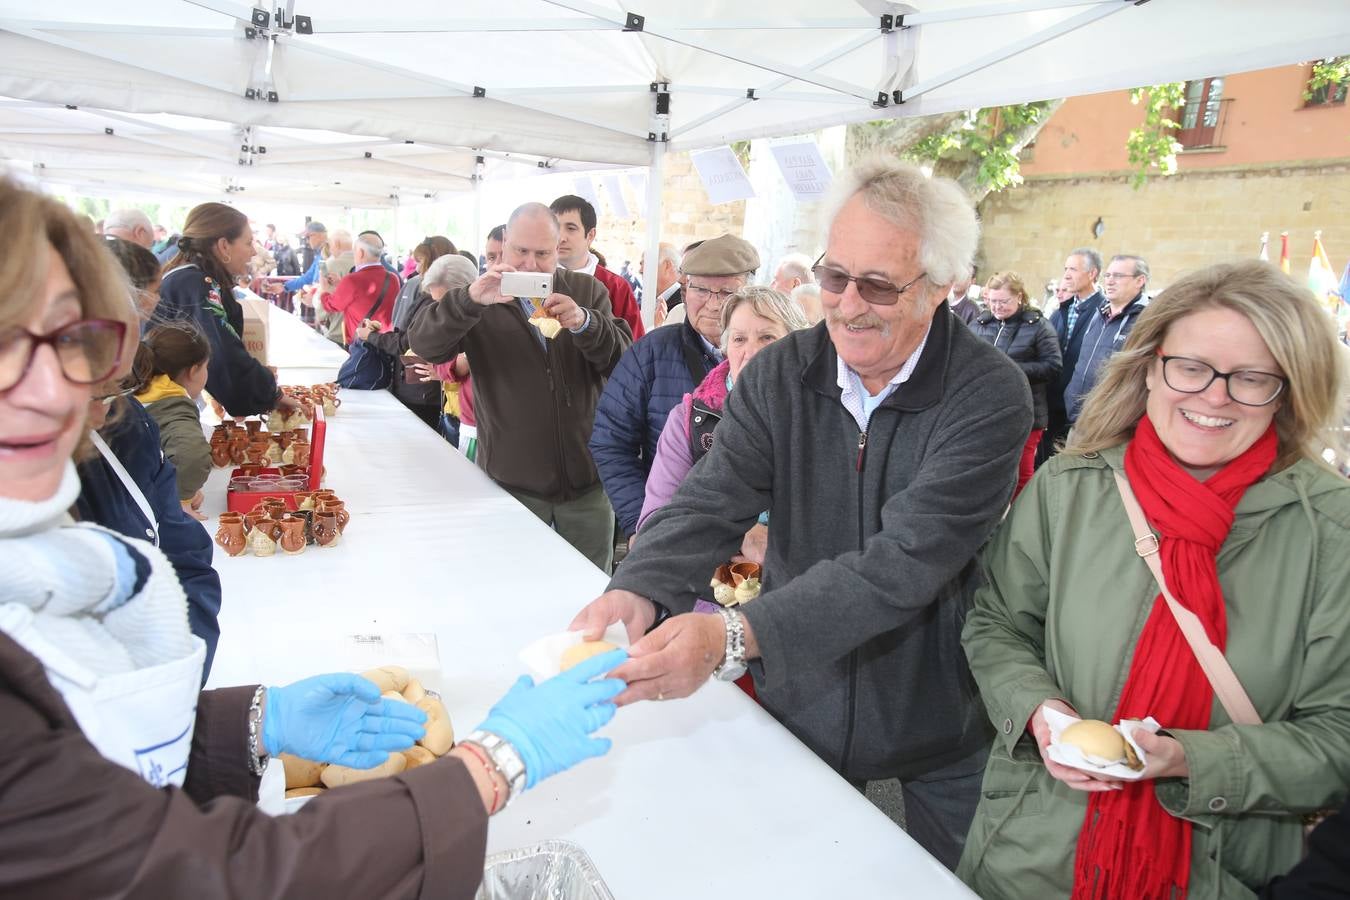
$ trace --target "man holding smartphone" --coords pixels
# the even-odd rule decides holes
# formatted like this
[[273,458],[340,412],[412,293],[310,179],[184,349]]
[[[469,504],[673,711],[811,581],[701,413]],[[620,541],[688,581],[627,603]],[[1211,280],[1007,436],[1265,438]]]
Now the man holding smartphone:
[[[614,315],[607,290],[592,277],[558,267],[559,221],[547,205],[530,202],[514,210],[506,226],[501,258],[468,287],[450,290],[441,301],[424,309],[408,327],[410,345],[416,354],[433,363],[445,362],[463,351],[474,374],[475,405],[479,432],[478,463],[488,475],[607,573],[613,557],[612,512],[587,446],[598,400],[610,372],[633,339],[628,324]],[[505,273],[552,275],[551,294],[534,298],[503,293]],[[529,323],[537,309],[559,327],[552,337]]]

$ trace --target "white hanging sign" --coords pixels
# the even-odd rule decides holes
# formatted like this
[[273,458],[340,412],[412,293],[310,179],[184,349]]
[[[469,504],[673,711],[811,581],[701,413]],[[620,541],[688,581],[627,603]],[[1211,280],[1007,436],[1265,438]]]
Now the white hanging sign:
[[573,177],[574,193],[586,200],[594,207],[598,208],[599,202],[593,179],[589,176],[583,176],[579,175]]
[[782,175],[797,201],[808,201],[820,199],[828,192],[832,179],[832,175],[823,158],[814,138],[799,138],[772,144],[770,149]]
[[646,172],[633,172],[628,174],[628,181],[634,195],[637,206],[637,216],[646,218],[646,202],[648,186],[648,176]]
[[755,197],[755,192],[738,158],[728,145],[717,148],[692,153],[692,159],[711,203],[720,204]]
[[617,175],[604,175],[603,180],[604,188],[612,211],[617,217],[626,219],[630,217],[630,212],[623,194],[621,182]]

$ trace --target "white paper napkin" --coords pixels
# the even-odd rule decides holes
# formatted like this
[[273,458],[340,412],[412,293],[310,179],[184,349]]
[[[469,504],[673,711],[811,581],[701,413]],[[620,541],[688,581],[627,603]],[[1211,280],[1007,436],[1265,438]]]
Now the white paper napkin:
[[[562,633],[545,636],[530,644],[518,654],[518,658],[537,682],[559,674],[562,654],[569,648],[583,642],[583,631],[568,631]],[[627,648],[629,644],[626,628],[621,621],[608,626],[602,638],[619,647]]]
[[[1081,751],[1074,745],[1059,743],[1062,731],[1081,719],[1045,707],[1044,714],[1051,733],[1051,740],[1048,750],[1048,756],[1057,763],[1092,773],[1127,780],[1137,780],[1143,777],[1144,770],[1135,771],[1122,763],[1104,767],[1088,762]],[[1155,734],[1161,726],[1151,716],[1141,720],[1123,720],[1112,727],[1120,733],[1134,750],[1141,762],[1147,765],[1147,756],[1141,747],[1132,739],[1131,732],[1133,728],[1141,727]]]

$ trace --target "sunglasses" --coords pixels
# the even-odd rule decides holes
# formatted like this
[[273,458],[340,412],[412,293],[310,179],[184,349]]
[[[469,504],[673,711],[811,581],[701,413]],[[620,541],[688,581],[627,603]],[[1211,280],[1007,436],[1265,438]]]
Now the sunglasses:
[[902,286],[897,286],[888,280],[874,276],[855,276],[836,268],[822,264],[823,254],[812,268],[812,272],[822,290],[835,294],[843,294],[850,282],[854,283],[860,296],[867,302],[874,305],[895,305],[907,290],[926,276],[926,272],[920,274]]

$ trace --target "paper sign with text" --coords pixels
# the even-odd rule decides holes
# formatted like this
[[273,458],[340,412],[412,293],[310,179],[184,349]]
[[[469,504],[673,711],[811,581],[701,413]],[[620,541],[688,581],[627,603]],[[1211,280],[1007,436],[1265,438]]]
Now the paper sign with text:
[[826,194],[833,179],[815,141],[810,139],[772,144],[771,150],[782,174],[797,201],[807,201],[820,199]]
[[755,197],[755,192],[739,159],[729,145],[718,148],[694,152],[692,159],[711,203],[720,204]]

